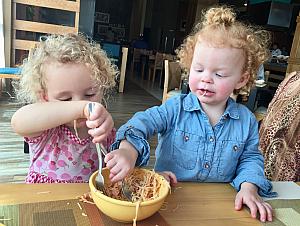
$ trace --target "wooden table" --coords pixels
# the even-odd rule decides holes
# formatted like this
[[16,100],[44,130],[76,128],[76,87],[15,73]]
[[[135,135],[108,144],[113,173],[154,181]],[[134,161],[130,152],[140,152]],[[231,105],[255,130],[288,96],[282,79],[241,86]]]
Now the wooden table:
[[[160,210],[160,213],[170,225],[194,225],[227,226],[237,225],[242,226],[258,226],[262,224],[259,221],[251,218],[249,212],[245,210],[239,211],[234,211],[234,201],[236,193],[234,189],[229,184],[207,183],[179,183],[173,191],[168,197],[166,210]],[[0,184],[0,204],[15,204],[30,203],[73,199],[89,191],[88,184],[4,184]]]

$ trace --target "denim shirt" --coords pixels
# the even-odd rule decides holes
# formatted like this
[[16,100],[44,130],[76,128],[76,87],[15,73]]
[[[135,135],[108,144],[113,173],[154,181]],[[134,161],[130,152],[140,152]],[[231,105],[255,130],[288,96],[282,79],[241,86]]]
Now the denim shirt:
[[249,182],[258,186],[260,195],[265,196],[273,196],[271,183],[264,177],[264,167],[263,158],[258,149],[258,126],[255,117],[245,106],[238,104],[230,98],[227,103],[227,106],[219,121],[215,126],[211,126],[209,119],[203,110],[196,96],[191,93],[173,97],[160,106],[150,108],[143,112],[138,112],[125,124],[118,130],[116,141],[113,145],[113,149],[118,148],[120,141],[125,139],[133,145],[138,151],[138,157],[136,165],[142,166],[148,163],[150,153],[150,149],[147,139],[153,135],[158,134],[158,145],[155,152],[156,158],[155,171],[172,171],[176,176],[179,181],[218,182],[230,182],[235,189],[239,191],[241,183],[245,182]]

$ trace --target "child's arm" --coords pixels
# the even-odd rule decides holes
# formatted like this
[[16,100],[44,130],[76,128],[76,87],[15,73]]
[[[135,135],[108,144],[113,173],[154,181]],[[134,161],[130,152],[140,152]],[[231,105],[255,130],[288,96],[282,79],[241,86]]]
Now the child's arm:
[[125,140],[124,140],[120,142],[119,149],[117,149],[111,152],[106,155],[104,160],[106,164],[106,165],[110,170],[110,179],[113,183],[121,180],[130,172],[131,172],[135,165],[138,155],[138,153],[134,146],[127,141]]
[[[16,111],[12,118],[11,123],[13,128],[16,133],[22,136],[27,137],[33,137],[38,136],[44,132],[45,130],[57,127],[57,126],[71,122],[76,119],[85,118],[89,117],[87,105],[90,101],[67,101],[65,102],[59,101],[55,102],[47,102],[31,104],[25,106]],[[101,104],[97,103],[99,105],[98,110],[95,117],[91,115],[91,122],[89,122],[89,128],[95,128],[101,126],[95,130],[90,130],[89,132],[92,136],[97,137],[103,132],[102,127],[107,129],[113,126],[106,120],[107,118],[109,122],[109,114]]]
[[245,144],[243,152],[240,157],[238,165],[236,171],[236,177],[233,181],[232,184],[238,192],[236,197],[235,206],[236,210],[240,210],[243,204],[247,205],[250,209],[252,217],[256,218],[257,214],[257,210],[259,212],[261,221],[272,221],[272,210],[271,206],[263,201],[260,195],[267,196],[274,196],[274,193],[271,192],[272,186],[270,182],[265,178],[264,173],[263,157],[262,156],[258,149],[258,136],[257,123],[254,117],[251,120],[250,128],[251,127],[247,140]]
[[256,185],[255,185],[251,183],[245,182],[241,184],[241,188],[239,192],[237,193],[235,201],[235,209],[237,210],[241,210],[243,205],[244,204],[248,206],[250,210],[252,218],[256,218],[257,216],[257,212],[259,212],[260,217],[260,221],[264,222],[267,221],[272,221],[273,215],[273,211],[271,205],[268,203],[263,201],[263,200],[258,194],[257,189],[258,189]]
[[[163,105],[150,108],[143,112],[138,112],[124,125],[118,130],[116,140],[112,147],[117,150],[110,153],[111,156],[116,155],[118,158],[108,157],[105,160],[109,169],[113,169],[113,175],[110,176],[113,183],[123,179],[131,170],[136,165],[141,166],[147,164],[150,154],[150,147],[147,139],[155,134],[159,133],[163,136],[168,130],[173,129],[173,125],[177,115],[179,102],[178,99],[174,98],[169,100]],[[136,153],[134,160],[130,158],[134,155],[127,156],[127,153],[122,153],[124,152]],[[123,148],[125,141],[128,146]],[[117,165],[118,160],[123,163]],[[115,159],[115,161],[111,163],[111,159]],[[114,167],[117,163],[115,168]]]

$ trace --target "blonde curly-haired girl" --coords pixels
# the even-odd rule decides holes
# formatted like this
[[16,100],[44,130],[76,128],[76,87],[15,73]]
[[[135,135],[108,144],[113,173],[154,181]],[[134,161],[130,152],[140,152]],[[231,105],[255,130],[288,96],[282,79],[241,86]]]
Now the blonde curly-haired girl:
[[235,201],[235,209],[240,210],[245,203],[250,209],[252,217],[256,217],[259,211],[261,221],[272,221],[272,207],[262,200],[260,196],[274,196],[271,183],[264,177],[263,158],[258,148],[258,126],[254,115],[244,106],[231,99],[230,94],[252,84],[259,66],[268,57],[267,42],[269,37],[267,32],[258,31],[237,21],[235,14],[231,8],[222,6],[210,8],[204,13],[202,22],[197,25],[192,33],[183,44],[178,53],[183,66],[189,70],[189,85],[192,92],[173,97],[160,106],[156,106],[137,114],[118,130],[116,142],[113,146],[114,151],[106,156],[107,167],[111,169],[111,181],[118,181],[125,177],[135,165],[145,165],[149,159],[150,149],[146,139],[158,133],[158,145],[156,151],[156,157],[155,170],[162,173],[173,184],[179,181],[214,182],[230,182],[238,192]]
[[[17,98],[22,102],[28,104],[16,111],[11,120],[14,131],[25,138],[29,145],[31,163],[26,180],[27,183],[87,182],[91,174],[98,169],[98,158],[94,142],[100,142],[108,147],[113,142],[115,135],[112,117],[101,103],[105,103],[104,96],[114,87],[117,71],[99,45],[80,34],[67,34],[65,35],[50,35],[41,37],[39,44],[32,51],[30,55],[23,63],[20,80],[15,85]],[[92,113],[88,111],[90,103],[95,107]]]

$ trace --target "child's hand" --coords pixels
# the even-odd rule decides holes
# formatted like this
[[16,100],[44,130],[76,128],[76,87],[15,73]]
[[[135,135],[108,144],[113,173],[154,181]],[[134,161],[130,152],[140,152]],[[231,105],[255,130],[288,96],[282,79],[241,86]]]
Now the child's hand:
[[[87,118],[86,124],[88,128],[92,128],[87,132],[93,137],[93,142],[96,143],[103,142],[110,133],[114,125],[113,119],[112,118],[110,114],[102,104],[95,102],[90,102],[90,103],[86,105],[84,111]],[[92,110],[91,112],[89,109],[89,105],[91,104],[93,105]]]
[[175,186],[177,183],[177,179],[175,174],[170,171],[165,171],[161,172],[156,172],[161,175],[169,182],[171,186]]
[[125,140],[123,140],[120,145],[119,149],[117,149],[109,153],[105,156],[104,161],[106,165],[110,170],[110,177],[109,175],[110,181],[114,183],[123,179],[132,171],[135,166],[135,163],[138,156],[138,154],[136,150],[130,143]]
[[254,184],[246,182],[242,183],[240,191],[237,193],[235,201],[235,209],[237,210],[241,210],[243,204],[247,205],[250,209],[251,215],[255,219],[257,215],[257,211],[259,212],[260,216],[260,221],[265,222],[266,220],[271,221],[272,221],[273,211],[271,205],[263,201],[261,197],[259,196],[257,192],[257,188]]

